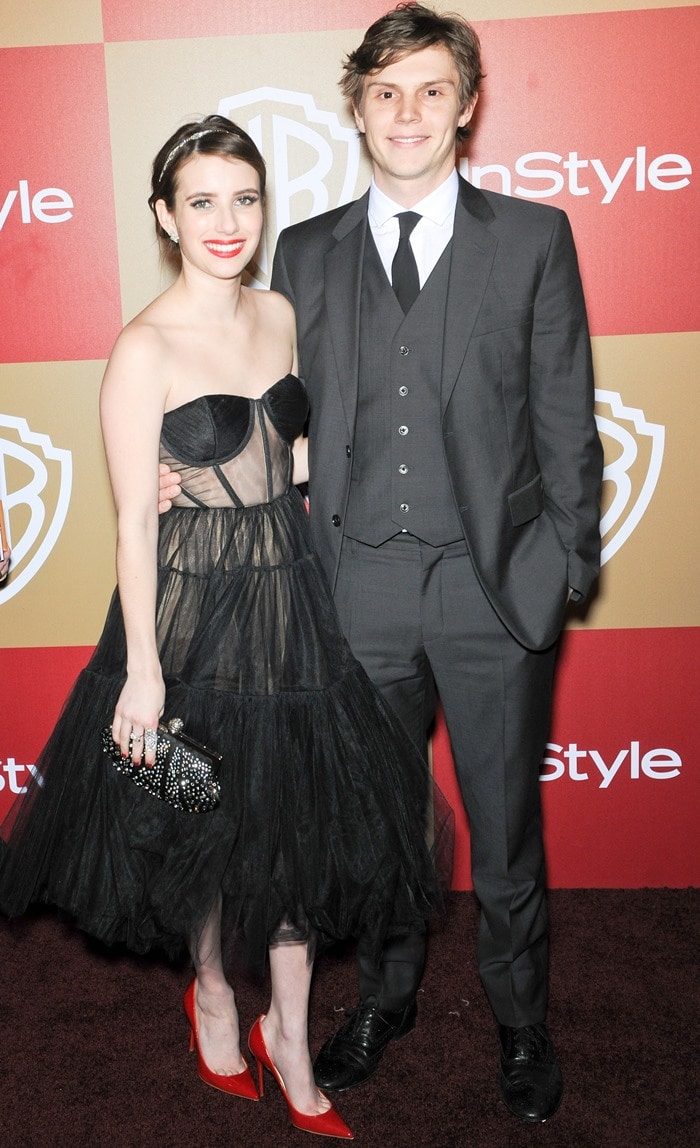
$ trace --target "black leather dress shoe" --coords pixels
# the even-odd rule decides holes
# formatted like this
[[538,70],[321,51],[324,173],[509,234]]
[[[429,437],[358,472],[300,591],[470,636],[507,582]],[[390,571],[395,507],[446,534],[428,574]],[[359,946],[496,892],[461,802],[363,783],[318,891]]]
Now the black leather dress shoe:
[[348,1020],[321,1048],[314,1065],[314,1078],[318,1087],[325,1091],[342,1092],[362,1084],[373,1076],[388,1044],[409,1034],[414,1027],[417,1013],[416,1003],[414,999],[405,1009],[395,1012],[381,1011],[372,1004],[361,1004],[350,1012]]
[[563,1083],[561,1071],[552,1042],[545,1026],[540,1024],[516,1028],[499,1025],[499,1036],[501,1051],[501,1061],[499,1082],[502,1096],[508,1108],[521,1119],[528,1122],[543,1122],[554,1113],[560,1104],[563,1092]]

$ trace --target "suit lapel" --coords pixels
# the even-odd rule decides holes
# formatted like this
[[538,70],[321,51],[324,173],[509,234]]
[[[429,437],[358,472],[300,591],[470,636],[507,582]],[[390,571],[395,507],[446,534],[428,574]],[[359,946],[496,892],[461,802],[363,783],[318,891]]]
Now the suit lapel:
[[490,275],[498,242],[486,225],[493,219],[493,213],[486,199],[479,191],[460,178],[460,193],[456,207],[444,334],[441,406],[444,413],[459,375]]
[[[498,243],[488,226],[494,217],[491,207],[480,191],[460,178],[460,192],[456,208],[444,334],[441,405],[443,414],[459,375],[490,275]],[[337,244],[325,256],[325,290],[328,325],[336,363],[339,387],[348,425],[351,429],[355,422],[358,389],[362,268],[368,226],[367,209],[369,194],[365,195],[350,205],[332,233]]]
[[359,330],[362,271],[367,225],[368,192],[363,197],[352,204],[333,232],[337,244],[325,256],[325,290],[328,325],[336,362],[338,382],[348,425],[351,429],[355,422],[358,386],[360,334]]

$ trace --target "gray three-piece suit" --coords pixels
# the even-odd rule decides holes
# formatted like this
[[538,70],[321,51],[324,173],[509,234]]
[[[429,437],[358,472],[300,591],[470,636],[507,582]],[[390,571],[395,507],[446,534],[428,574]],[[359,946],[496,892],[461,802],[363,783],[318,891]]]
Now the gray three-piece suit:
[[[598,572],[601,451],[593,414],[593,386],[588,329],[575,251],[567,218],[559,210],[476,189],[461,178],[453,236],[405,317],[384,272],[367,222],[367,197],[283,231],[277,246],[271,286],[288,297],[296,309],[300,368],[311,402],[309,437],[311,527],[348,639],[359,659],[422,747],[435,710],[435,684],[443,707],[471,832],[473,882],[482,907],[478,947],[480,974],[498,1021],[515,1027],[543,1021],[546,1009],[547,920],[538,777],[548,727],[555,653],[570,587],[575,601],[585,597]],[[360,962],[360,992],[388,1010],[402,1007],[416,990],[423,963],[423,940],[414,938],[387,955],[384,969]]]

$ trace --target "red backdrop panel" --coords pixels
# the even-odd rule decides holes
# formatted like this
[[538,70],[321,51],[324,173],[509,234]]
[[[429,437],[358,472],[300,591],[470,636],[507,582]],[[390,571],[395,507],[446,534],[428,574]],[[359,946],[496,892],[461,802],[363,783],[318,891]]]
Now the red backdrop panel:
[[[474,138],[467,149],[469,164],[465,173],[483,186],[562,207],[570,215],[578,247],[592,330],[595,335],[697,330],[699,325],[697,283],[700,242],[697,181],[691,177],[696,160],[700,113],[694,90],[697,69],[698,7],[557,17],[523,18],[477,24],[484,49],[486,78]],[[499,170],[481,175],[476,169],[493,163]]]
[[3,684],[0,723],[0,822],[6,816],[29,777],[28,766],[34,763],[39,752],[51,732],[74,679],[87,662],[92,652],[92,647],[50,647],[52,648],[0,649],[0,680]]
[[[552,887],[602,887],[683,886],[700,884],[700,851],[697,847],[697,818],[700,799],[700,778],[696,757],[697,699],[700,695],[698,629],[572,631],[565,635],[558,672],[555,706],[542,788],[549,883]],[[469,888],[469,838],[450,755],[446,730],[441,720],[434,743],[434,767],[437,780],[456,810],[458,831],[454,887]]]
[[122,324],[103,45],[99,44],[0,50],[0,146],[3,176],[0,185],[0,250],[3,268],[2,325],[0,331],[0,362],[87,360],[107,357]]
[[264,0],[238,0],[233,4],[228,0],[209,0],[205,5],[196,0],[169,0],[168,5],[144,4],[142,0],[103,0],[102,4],[105,41],[189,38],[325,30],[367,26],[386,11],[389,6],[384,0],[318,0]]

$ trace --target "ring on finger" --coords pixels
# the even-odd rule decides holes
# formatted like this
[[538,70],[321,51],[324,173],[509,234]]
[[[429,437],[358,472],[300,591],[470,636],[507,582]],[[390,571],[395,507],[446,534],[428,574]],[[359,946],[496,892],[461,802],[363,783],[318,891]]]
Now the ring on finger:
[[154,751],[157,747],[157,731],[153,729],[146,729],[144,736],[144,747],[147,752]]

